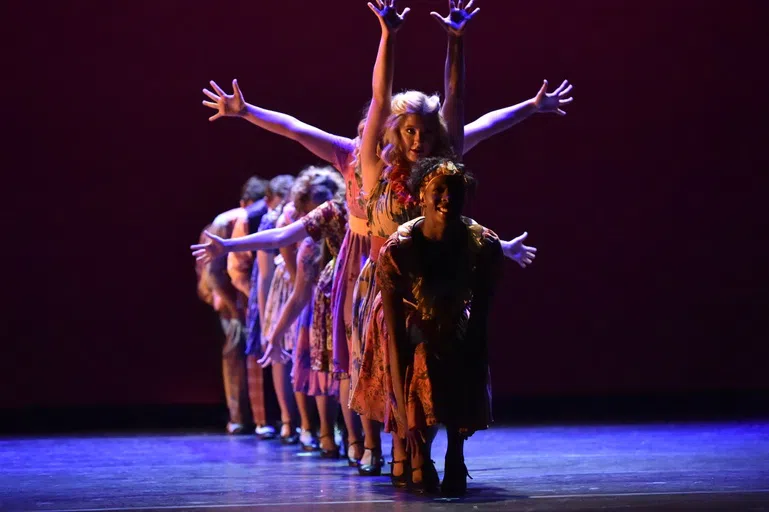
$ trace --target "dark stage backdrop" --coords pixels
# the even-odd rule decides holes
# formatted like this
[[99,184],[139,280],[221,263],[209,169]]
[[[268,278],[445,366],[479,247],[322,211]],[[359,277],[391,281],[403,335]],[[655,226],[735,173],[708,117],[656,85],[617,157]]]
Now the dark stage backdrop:
[[[508,262],[492,319],[493,378],[496,396],[542,397],[769,388],[766,214],[767,134],[766,2],[760,1],[483,1],[467,36],[468,119],[533,96],[546,77],[554,88],[565,77],[573,82],[575,101],[564,118],[538,116],[477,147],[465,159],[481,181],[471,214],[507,238],[528,230],[540,256],[526,271]],[[247,101],[291,114],[334,133],[352,136],[367,97],[380,28],[363,1],[308,2],[66,1],[4,3],[3,111],[4,296],[0,407],[108,404],[206,404],[222,402],[219,359],[221,336],[215,316],[196,298],[194,266],[187,247],[215,214],[236,205],[240,184],[251,174],[293,173],[318,160],[300,146],[235,119],[208,122],[201,91],[211,78],[229,89],[231,78],[238,78]],[[411,0],[412,12],[397,45],[396,89],[441,90],[446,36],[427,12],[445,8],[444,1]]]

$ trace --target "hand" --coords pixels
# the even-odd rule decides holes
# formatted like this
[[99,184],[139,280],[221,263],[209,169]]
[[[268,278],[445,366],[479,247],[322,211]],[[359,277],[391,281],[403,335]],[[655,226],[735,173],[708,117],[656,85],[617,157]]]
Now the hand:
[[375,13],[378,18],[383,31],[392,34],[396,33],[403,23],[408,12],[410,12],[410,8],[406,7],[401,14],[397,14],[396,0],[376,0],[377,7],[370,2],[366,5]]
[[426,443],[426,438],[423,431],[418,429],[408,429],[406,433],[405,442],[406,440],[406,450],[412,457],[421,452],[422,448]]
[[565,97],[572,91],[572,87],[566,79],[553,93],[547,94],[548,81],[544,80],[542,87],[534,98],[534,104],[537,108],[537,111],[543,113],[555,113],[561,116],[566,115],[566,112],[560,108],[574,101],[572,97]]
[[448,33],[453,36],[462,36],[468,21],[474,17],[481,9],[477,8],[470,13],[468,12],[472,7],[474,0],[470,0],[466,6],[463,6],[463,0],[449,0],[449,14],[444,18],[438,13],[433,11],[429,14],[437,20]]
[[273,343],[268,339],[266,348],[262,357],[257,362],[263,369],[273,363],[286,364],[291,360],[291,355],[280,346]]
[[525,232],[521,235],[508,242],[502,241],[503,254],[507,258],[517,262],[522,268],[526,268],[527,265],[532,263],[536,256],[537,248],[524,245],[523,242],[527,237],[529,233]]
[[227,95],[214,81],[210,81],[211,87],[215,90],[217,94],[213,93],[207,89],[203,88],[203,93],[214,101],[212,102],[203,100],[202,104],[210,108],[217,110],[218,112],[209,118],[209,121],[214,121],[221,117],[238,117],[243,115],[246,111],[246,105],[236,79],[232,80],[233,91],[234,95]]
[[226,241],[222,238],[205,231],[205,235],[210,241],[204,244],[197,244],[190,246],[192,253],[196,260],[206,264],[219,257],[224,255],[228,252],[226,246]]

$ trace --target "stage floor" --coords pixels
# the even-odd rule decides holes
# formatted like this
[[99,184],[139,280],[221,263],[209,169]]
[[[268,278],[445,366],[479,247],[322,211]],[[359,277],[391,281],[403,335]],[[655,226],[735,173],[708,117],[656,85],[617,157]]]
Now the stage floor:
[[[305,455],[276,441],[259,441],[251,437],[229,437],[223,434],[116,434],[0,439],[0,509],[4,511],[101,511],[162,510],[224,511],[301,510],[341,511],[493,510],[497,511],[654,510],[769,510],[769,422],[623,425],[495,427],[475,435],[466,445],[467,465],[472,476],[467,497],[457,500],[417,496],[391,488],[388,477],[363,478],[343,461],[321,461],[316,454]],[[442,474],[445,438],[442,432],[436,441],[434,456],[438,469]],[[385,436],[385,451],[389,454],[389,442]]]

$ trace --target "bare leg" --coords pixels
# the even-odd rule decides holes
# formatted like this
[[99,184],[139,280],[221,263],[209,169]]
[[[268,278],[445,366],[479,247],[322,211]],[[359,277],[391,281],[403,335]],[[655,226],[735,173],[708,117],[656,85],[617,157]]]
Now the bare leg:
[[363,454],[363,439],[361,421],[358,415],[349,408],[349,403],[351,391],[350,386],[350,379],[340,380],[340,402],[341,408],[348,434],[348,459],[351,461],[359,461]]
[[320,421],[320,445],[323,450],[328,451],[332,451],[337,447],[334,439],[334,425],[337,413],[337,408],[338,402],[334,396],[319,395],[315,397]]
[[312,423],[310,417],[309,405],[309,401],[307,395],[301,392],[294,392],[294,397],[298,406],[301,423],[301,429],[304,431],[312,431]]
[[378,422],[362,417],[361,421],[364,433],[364,443],[365,447],[359,470],[359,474],[366,476],[378,476],[381,472],[382,461],[380,427]]
[[[293,435],[298,416],[297,406],[294,397],[290,379],[290,365],[273,363],[272,367],[273,381],[275,390],[281,413],[281,421],[284,425],[288,425],[288,435]],[[282,428],[281,436],[286,437],[285,428]]]

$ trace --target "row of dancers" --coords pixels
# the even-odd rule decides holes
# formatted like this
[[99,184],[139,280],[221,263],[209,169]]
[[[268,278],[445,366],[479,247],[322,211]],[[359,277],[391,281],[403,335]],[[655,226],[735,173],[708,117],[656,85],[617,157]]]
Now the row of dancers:
[[[490,113],[464,125],[464,48],[466,28],[480,10],[458,0],[449,0],[449,14],[431,13],[448,34],[444,99],[413,90],[392,94],[396,40],[410,9],[399,12],[395,0],[378,0],[368,5],[379,21],[381,35],[372,80],[372,96],[355,138],[331,134],[292,117],[247,103],[236,79],[230,95],[212,81],[203,104],[217,111],[209,120],[237,116],[263,129],[295,140],[330,166],[305,168],[296,178],[282,174],[266,183],[254,177],[244,187],[240,208],[219,215],[191,248],[199,267],[199,294],[219,311],[226,337],[223,361],[226,394],[231,416],[228,430],[234,434],[245,427],[237,402],[247,388],[257,435],[320,450],[322,457],[339,457],[340,448],[334,436],[334,423],[340,406],[347,436],[346,456],[362,477],[380,475],[384,464],[380,429],[392,434],[391,479],[394,486],[458,496],[467,491],[464,440],[492,423],[487,334],[490,307],[504,257],[525,267],[535,259],[536,248],[524,245],[527,233],[509,241],[501,240],[493,231],[462,215],[466,197],[475,190],[475,179],[461,162],[463,155],[484,140],[537,113],[565,114],[563,107],[572,101],[568,81],[549,94],[547,80],[532,99]],[[273,430],[264,407],[263,369],[269,366],[281,417],[280,434]],[[442,482],[433,464],[431,448],[438,424],[446,428],[447,448]],[[320,438],[313,436],[309,397],[313,397],[320,421]]]

